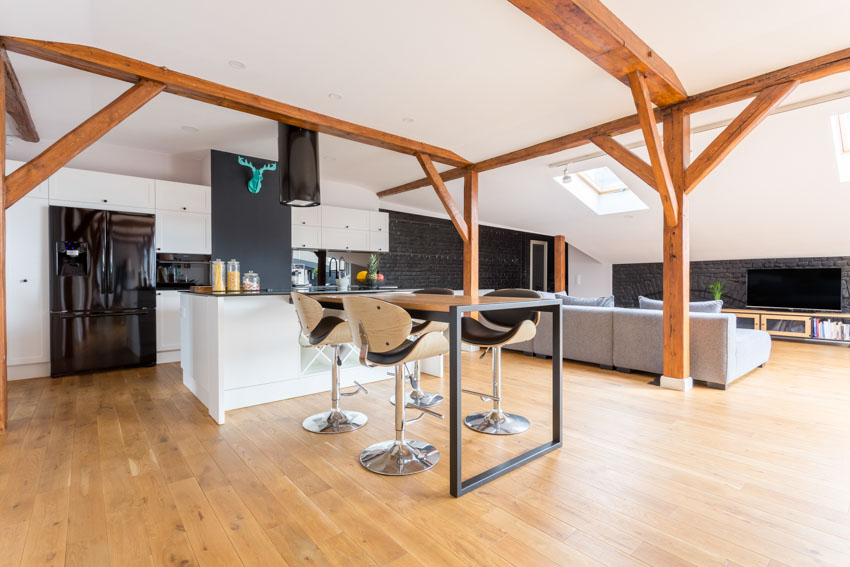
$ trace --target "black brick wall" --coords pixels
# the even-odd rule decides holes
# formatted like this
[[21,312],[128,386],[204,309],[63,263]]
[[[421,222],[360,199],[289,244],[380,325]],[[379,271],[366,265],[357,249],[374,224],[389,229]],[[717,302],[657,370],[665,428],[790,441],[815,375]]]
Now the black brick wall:
[[[746,280],[747,268],[817,268],[842,267],[842,310],[850,313],[850,257],[814,257],[808,258],[763,259],[691,262],[691,300],[696,301],[712,299],[712,295],[707,290],[708,285],[716,281],[724,282],[726,290],[723,295],[724,307],[735,308],[746,307]],[[639,295],[655,299],[662,299],[662,263],[646,263],[644,264],[614,264],[613,269],[613,291],[617,305],[624,307],[637,307]]]
[[[462,241],[450,220],[392,211],[384,211],[389,213],[390,252],[381,254],[380,272],[386,276],[388,282],[403,288],[447,287],[454,289],[463,289],[463,250]],[[551,291],[554,274],[554,237],[479,225],[480,249],[479,287],[483,289],[496,288],[528,287],[528,253],[531,240],[547,240],[549,253],[547,281]]]

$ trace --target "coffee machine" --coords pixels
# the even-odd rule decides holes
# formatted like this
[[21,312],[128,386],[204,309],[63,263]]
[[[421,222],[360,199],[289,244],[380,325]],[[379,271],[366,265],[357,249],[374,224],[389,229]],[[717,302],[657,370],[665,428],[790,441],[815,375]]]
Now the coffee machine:
[[301,287],[310,285],[309,274],[307,267],[302,264],[293,264],[292,271],[292,278],[291,282],[293,287]]

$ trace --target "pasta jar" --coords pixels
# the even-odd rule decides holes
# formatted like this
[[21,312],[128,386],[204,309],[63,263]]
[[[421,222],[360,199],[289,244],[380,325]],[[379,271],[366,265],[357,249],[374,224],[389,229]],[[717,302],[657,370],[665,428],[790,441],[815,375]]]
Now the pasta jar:
[[240,281],[240,264],[236,259],[232,259],[227,262],[227,292],[238,292],[241,290]]
[[260,280],[258,274],[252,271],[249,271],[243,275],[242,280],[242,290],[248,292],[260,292]]
[[225,263],[220,259],[215,259],[211,264],[211,285],[213,293],[223,293],[226,291],[225,274]]

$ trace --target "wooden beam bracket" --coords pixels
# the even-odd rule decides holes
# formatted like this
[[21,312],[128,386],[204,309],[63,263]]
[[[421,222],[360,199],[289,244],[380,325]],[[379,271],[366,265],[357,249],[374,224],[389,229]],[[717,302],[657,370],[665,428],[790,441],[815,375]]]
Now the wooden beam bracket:
[[7,209],[65,165],[74,157],[83,151],[165,89],[165,84],[143,80],[132,87],[69,133],[64,136],[27,163],[9,175],[6,179],[5,196]]
[[610,136],[598,136],[591,138],[591,142],[634,174],[651,187],[656,190],[656,180],[651,165],[647,163],[627,148]]
[[758,94],[753,100],[700,154],[686,170],[685,193],[689,193],[723,161],[735,147],[765,119],[771,111],[783,101],[799,84],[798,79],[770,87]]
[[675,225],[678,214],[679,204],[670,174],[669,168],[657,127],[645,79],[641,72],[634,72],[629,75],[633,97],[650,160],[652,172],[655,179],[655,186],[660,196],[668,223]]
[[0,58],[5,69],[5,83],[6,111],[12,118],[22,140],[29,142],[39,142],[39,137],[21,86],[5,48],[0,45]]
[[462,239],[464,243],[469,243],[469,228],[464,218],[447,189],[442,179],[436,169],[430,157],[426,154],[417,154],[416,156],[426,175],[433,187],[455,227]]

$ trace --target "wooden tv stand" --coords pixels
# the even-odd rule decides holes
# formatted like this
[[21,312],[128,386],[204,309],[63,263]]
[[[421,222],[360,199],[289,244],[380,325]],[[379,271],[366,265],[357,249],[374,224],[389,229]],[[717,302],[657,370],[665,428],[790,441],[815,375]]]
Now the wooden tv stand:
[[736,315],[738,328],[754,329],[763,330],[774,336],[831,342],[843,344],[850,344],[850,339],[836,338],[827,338],[829,329],[820,329],[817,324],[824,322],[828,328],[830,324],[843,324],[850,325],[850,313],[777,311],[750,309],[722,309],[726,313],[732,313]]

